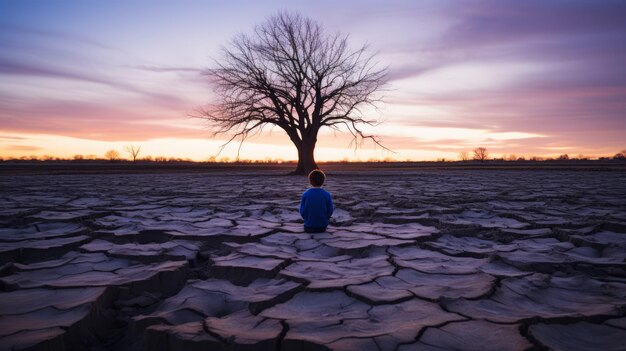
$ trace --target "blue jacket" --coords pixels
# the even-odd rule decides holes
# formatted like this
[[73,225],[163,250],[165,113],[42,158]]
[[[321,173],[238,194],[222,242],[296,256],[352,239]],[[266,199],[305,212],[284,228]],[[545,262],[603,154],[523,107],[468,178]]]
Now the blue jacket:
[[325,228],[329,224],[329,220],[334,210],[332,199],[330,193],[321,188],[310,188],[303,193],[300,208],[300,213],[304,221],[304,226],[308,228]]

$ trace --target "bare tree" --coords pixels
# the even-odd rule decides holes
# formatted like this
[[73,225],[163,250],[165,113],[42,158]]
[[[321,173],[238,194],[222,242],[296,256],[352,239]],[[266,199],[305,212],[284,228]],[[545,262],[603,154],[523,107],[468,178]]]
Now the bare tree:
[[114,161],[120,159],[120,154],[118,151],[111,149],[113,150],[109,150],[104,154],[105,158],[111,161]]
[[239,138],[242,144],[248,136],[258,133],[266,126],[277,127],[284,130],[298,150],[298,164],[294,173],[303,174],[318,167],[313,156],[320,128],[325,127],[351,132],[354,146],[358,147],[367,138],[383,148],[377,137],[364,132],[363,125],[376,125],[376,121],[363,116],[364,108],[374,106],[381,98],[376,96],[385,82],[386,69],[376,69],[372,54],[368,54],[366,46],[351,51],[346,36],[338,34],[330,35],[325,32],[319,23],[297,14],[280,13],[255,28],[252,35],[241,34],[235,37],[229,48],[223,50],[224,57],[208,74],[214,84],[219,102],[202,109],[200,116],[208,121],[215,134],[225,133],[232,135],[226,144]]
[[468,161],[469,159],[469,155],[467,151],[463,151],[459,153],[459,159],[462,161]]
[[617,153],[613,156],[613,159],[626,159],[626,149],[623,150]]
[[482,147],[478,147],[473,150],[474,155],[473,158],[474,160],[485,161],[488,157],[488,152],[486,148]]
[[141,146],[138,146],[130,145],[125,147],[125,151],[130,154],[131,157],[133,162],[135,162],[140,152],[141,148]]

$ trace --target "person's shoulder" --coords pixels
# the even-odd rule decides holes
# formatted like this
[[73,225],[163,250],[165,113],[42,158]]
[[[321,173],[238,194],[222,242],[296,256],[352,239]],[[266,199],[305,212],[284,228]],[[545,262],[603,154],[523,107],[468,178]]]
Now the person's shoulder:
[[316,188],[309,188],[303,192],[303,196],[307,196],[314,192],[315,191],[314,189]]
[[305,196],[310,195],[315,193],[316,194],[330,195],[330,193],[324,189],[320,187],[312,187],[303,192],[303,196]]

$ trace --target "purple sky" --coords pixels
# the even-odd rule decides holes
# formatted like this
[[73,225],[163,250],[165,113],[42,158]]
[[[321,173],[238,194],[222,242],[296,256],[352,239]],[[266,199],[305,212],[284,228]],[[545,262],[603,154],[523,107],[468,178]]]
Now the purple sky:
[[[188,117],[198,106],[211,102],[211,87],[202,72],[237,32],[250,32],[254,25],[280,10],[295,11],[322,22],[329,32],[347,33],[355,46],[368,42],[382,64],[389,66],[389,88],[384,105],[374,115],[385,123],[377,130],[386,144],[399,153],[388,156],[404,159],[454,158],[461,151],[484,145],[494,154],[543,155],[562,154],[611,155],[626,146],[626,1],[321,1],[296,3],[292,1],[39,1],[22,0],[0,2],[0,156],[42,154],[71,155],[79,148],[95,154],[130,143],[145,145],[149,152],[202,159],[214,154],[218,145],[198,121]],[[261,152],[244,151],[243,157],[262,158],[264,152],[290,159],[295,154],[286,138],[265,135],[251,141]],[[317,158],[328,159],[348,146],[348,136],[321,134]],[[369,145],[354,157],[369,158]]]

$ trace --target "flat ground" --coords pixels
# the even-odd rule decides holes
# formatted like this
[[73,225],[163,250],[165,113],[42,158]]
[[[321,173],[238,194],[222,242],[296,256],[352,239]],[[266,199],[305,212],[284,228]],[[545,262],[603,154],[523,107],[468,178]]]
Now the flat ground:
[[38,175],[0,175],[0,349],[24,348],[61,350],[81,348],[147,350],[258,350],[520,350],[529,348],[623,350],[626,334],[626,172],[607,172],[540,170],[447,170],[330,172],[327,189],[333,194],[337,210],[327,233],[305,234],[297,211],[300,195],[307,185],[305,177],[285,176],[279,171],[260,173],[186,173]]

